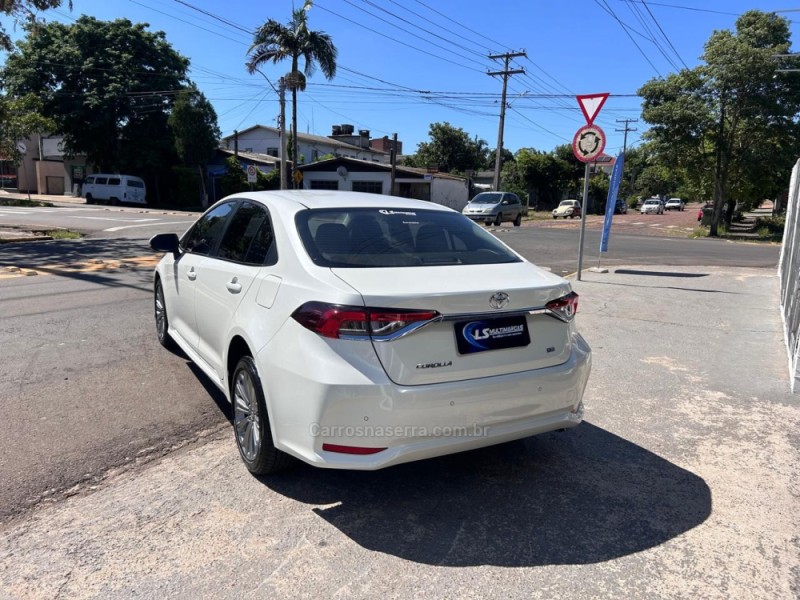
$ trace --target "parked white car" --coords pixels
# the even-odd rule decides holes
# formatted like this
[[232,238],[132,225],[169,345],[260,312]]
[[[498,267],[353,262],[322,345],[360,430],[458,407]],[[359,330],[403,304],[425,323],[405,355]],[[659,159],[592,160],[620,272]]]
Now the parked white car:
[[578,200],[568,199],[560,202],[558,206],[552,212],[553,219],[557,219],[558,217],[569,218],[581,217],[581,205]]
[[590,371],[591,350],[574,325],[579,300],[567,281],[533,265],[481,227],[453,210],[426,202],[372,194],[322,191],[247,192],[223,199],[208,210],[181,238],[174,234],[160,234],[151,239],[153,249],[166,252],[154,273],[154,305],[158,340],[167,347],[177,344],[233,403],[235,437],[242,460],[251,472],[265,475],[285,467],[291,456],[317,466],[356,469],[372,469],[486,446],[580,424],[583,411],[582,397]]
[[652,198],[644,201],[641,207],[640,212],[642,214],[663,214],[664,210],[664,206],[660,200],[656,198]]
[[666,201],[665,206],[665,210],[673,210],[683,211],[685,205],[682,199],[675,197],[676,198],[671,198]]

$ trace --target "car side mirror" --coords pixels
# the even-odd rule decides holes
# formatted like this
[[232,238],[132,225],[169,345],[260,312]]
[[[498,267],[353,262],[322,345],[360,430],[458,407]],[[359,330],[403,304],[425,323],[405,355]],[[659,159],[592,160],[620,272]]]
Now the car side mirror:
[[162,234],[158,234],[152,237],[149,243],[151,248],[156,251],[163,252],[171,252],[176,259],[179,257],[179,239],[177,234],[173,233],[164,233]]

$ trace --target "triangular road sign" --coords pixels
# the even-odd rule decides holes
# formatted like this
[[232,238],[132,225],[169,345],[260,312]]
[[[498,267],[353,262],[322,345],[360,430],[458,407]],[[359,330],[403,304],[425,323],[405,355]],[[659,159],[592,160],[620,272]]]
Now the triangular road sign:
[[601,94],[578,95],[576,97],[587,122],[587,124],[591,125],[608,97],[610,93],[599,93]]

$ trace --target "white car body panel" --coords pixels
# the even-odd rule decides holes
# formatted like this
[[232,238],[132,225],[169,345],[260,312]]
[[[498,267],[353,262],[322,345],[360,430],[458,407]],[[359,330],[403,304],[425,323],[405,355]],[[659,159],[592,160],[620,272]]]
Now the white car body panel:
[[[250,350],[262,381],[275,447],[312,464],[332,468],[372,469],[474,448],[579,424],[582,417],[582,396],[591,368],[591,351],[574,326],[542,312],[527,313],[571,292],[570,283],[525,261],[504,264],[378,268],[327,268],[314,263],[296,232],[294,216],[307,208],[390,206],[397,209],[455,212],[426,202],[366,194],[323,191],[243,193],[235,196],[262,203],[270,212],[278,254],[276,265],[256,267],[189,253],[164,255],[155,272],[162,282],[172,338],[230,399],[228,367],[232,339],[241,338]],[[529,346],[458,355],[452,321],[434,321],[403,337],[387,341],[325,338],[301,325],[290,315],[310,300],[340,305],[435,310],[448,319],[460,315],[498,316],[524,313],[531,340]],[[352,455],[322,450],[323,443],[387,448],[375,455]],[[508,305],[498,310],[488,304],[491,294],[502,291],[509,295]],[[477,427],[481,435],[467,435],[461,428],[446,433],[441,428]],[[417,364],[453,361],[451,366],[417,369]],[[242,287],[237,293],[227,290],[234,276]],[[347,427],[373,426],[348,436]],[[196,276],[192,281],[186,276],[192,267]]]

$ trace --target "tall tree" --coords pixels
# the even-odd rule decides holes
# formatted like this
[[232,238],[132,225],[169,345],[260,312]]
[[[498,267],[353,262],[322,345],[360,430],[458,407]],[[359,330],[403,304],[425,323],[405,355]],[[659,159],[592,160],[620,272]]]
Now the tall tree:
[[132,24],[127,18],[106,22],[82,15],[73,25],[53,23],[37,26],[8,58],[2,73],[2,83],[10,95],[18,97],[32,92],[42,99],[44,115],[56,121],[56,132],[64,136],[65,149],[68,155],[86,154],[89,161],[104,169],[124,169],[124,157],[147,158],[147,163],[156,166],[174,160],[175,154],[166,120],[174,100],[174,93],[184,88],[189,61],[173,50],[166,41],[163,32],[149,32],[146,24]]
[[202,186],[203,198],[203,206],[207,206],[207,194],[205,184],[204,168],[212,158],[217,147],[221,133],[218,126],[216,112],[207,98],[193,85],[178,95],[176,102],[168,119],[168,123],[173,133],[176,151],[184,164],[191,167],[197,167]]
[[420,143],[415,154],[405,159],[405,164],[414,167],[420,167],[437,166],[441,172],[463,172],[469,169],[476,170],[486,166],[487,145],[484,140],[470,137],[468,133],[462,129],[453,126],[447,122],[441,123],[432,123],[429,128],[430,141]]
[[[36,11],[46,10],[52,8],[57,8],[64,4],[63,0],[2,0],[0,3],[0,14],[4,14],[11,17],[16,25],[22,22],[31,25],[36,24]],[[0,49],[10,52],[14,48],[10,37],[0,23]],[[70,10],[72,9],[72,0],[67,0],[67,4]]]
[[[271,62],[276,64],[286,59],[291,59],[291,70],[284,80],[292,93],[292,138],[293,144],[292,157],[298,156],[297,147],[297,91],[304,91],[306,87],[306,77],[313,75],[317,63],[325,78],[331,80],[335,76],[337,51],[330,36],[326,33],[313,31],[308,28],[307,15],[313,4],[311,0],[305,0],[303,7],[293,11],[291,20],[286,26],[270,18],[256,30],[253,42],[248,51],[247,69],[251,74],[256,72],[261,65]],[[301,57],[304,62],[303,72],[298,69]],[[293,171],[296,170],[296,161],[293,161]]]
[[33,134],[52,129],[55,125],[53,121],[41,115],[42,104],[38,97],[32,93],[20,98],[14,98],[0,97],[0,153],[11,158],[18,165],[22,158],[17,148],[17,143],[27,139]]
[[788,53],[790,46],[790,34],[787,20],[775,14],[752,10],[738,17],[735,31],[715,31],[706,44],[703,65],[646,83],[639,91],[643,99],[643,119],[652,125],[646,136],[662,154],[668,153],[699,187],[712,181],[714,208],[710,234],[716,237],[723,214],[728,222],[737,199],[754,202],[774,193],[788,178],[788,173],[796,157],[792,149],[800,139],[800,129],[795,119],[800,107],[800,80],[777,71],[786,64],[775,56]]

